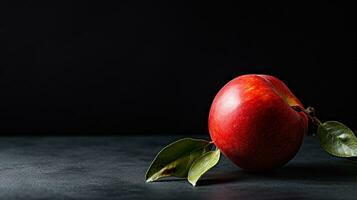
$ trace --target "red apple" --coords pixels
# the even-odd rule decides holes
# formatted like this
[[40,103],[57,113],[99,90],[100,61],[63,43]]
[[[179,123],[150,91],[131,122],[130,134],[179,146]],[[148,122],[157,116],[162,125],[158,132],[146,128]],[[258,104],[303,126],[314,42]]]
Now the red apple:
[[252,74],[237,77],[225,85],[217,94],[212,104],[209,115],[209,130],[213,143],[220,149],[222,153],[238,166],[246,170],[259,171],[274,169],[283,165],[293,158],[301,146],[304,135],[307,131],[308,125],[308,117],[302,112],[295,111],[291,106],[299,106],[303,108],[301,103],[281,80],[269,75],[260,75]]

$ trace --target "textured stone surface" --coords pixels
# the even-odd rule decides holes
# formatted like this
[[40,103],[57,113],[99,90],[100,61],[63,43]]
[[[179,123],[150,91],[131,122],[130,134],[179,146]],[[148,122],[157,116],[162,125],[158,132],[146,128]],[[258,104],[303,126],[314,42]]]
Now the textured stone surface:
[[253,174],[245,172],[236,167],[223,157],[218,166],[213,169],[199,182],[199,186],[194,188],[185,180],[179,180],[171,178],[160,182],[150,183],[144,183],[144,174],[150,162],[161,148],[172,141],[183,136],[128,136],[106,137],[0,137],[0,199],[182,199],[291,199],[356,199],[357,193],[357,165],[351,162],[330,157],[320,149],[315,139],[311,137],[306,138],[303,147],[295,158],[286,166],[273,172],[262,174]]

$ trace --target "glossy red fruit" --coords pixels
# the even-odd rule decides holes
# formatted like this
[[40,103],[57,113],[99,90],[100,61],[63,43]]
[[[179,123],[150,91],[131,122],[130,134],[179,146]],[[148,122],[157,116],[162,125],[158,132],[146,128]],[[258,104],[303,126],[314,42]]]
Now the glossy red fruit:
[[217,94],[211,106],[209,117],[209,129],[210,135],[213,141],[223,154],[240,167],[247,170],[260,171],[273,169],[282,166],[292,159],[299,149],[308,127],[308,117],[302,112],[295,111],[291,106],[303,106],[283,82],[273,76],[252,74],[237,77],[225,85]]

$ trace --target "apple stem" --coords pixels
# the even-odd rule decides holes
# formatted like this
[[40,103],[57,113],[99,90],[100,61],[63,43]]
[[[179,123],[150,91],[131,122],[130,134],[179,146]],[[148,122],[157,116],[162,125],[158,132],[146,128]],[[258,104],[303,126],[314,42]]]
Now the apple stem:
[[321,125],[322,123],[316,116],[316,112],[314,108],[312,107],[308,107],[305,111],[305,113],[309,116],[312,121],[317,127]]
[[316,112],[314,108],[313,107],[309,107],[306,109],[303,108],[299,106],[292,106],[292,108],[298,112],[304,112],[310,119],[314,125],[318,127],[322,124],[320,120],[316,117]]

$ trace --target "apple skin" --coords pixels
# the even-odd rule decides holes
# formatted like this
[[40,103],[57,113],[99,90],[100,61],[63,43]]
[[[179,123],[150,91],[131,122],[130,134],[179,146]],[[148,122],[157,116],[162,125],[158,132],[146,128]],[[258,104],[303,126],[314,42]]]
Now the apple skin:
[[218,93],[214,99],[210,110],[208,123],[211,139],[224,155],[237,165],[243,169],[251,171],[262,171],[271,170],[282,166],[292,159],[298,151],[302,143],[304,136],[308,129],[308,116],[302,112],[295,111],[291,106],[303,106],[300,102],[282,81],[272,76],[268,75],[249,74],[237,77],[226,84]]

